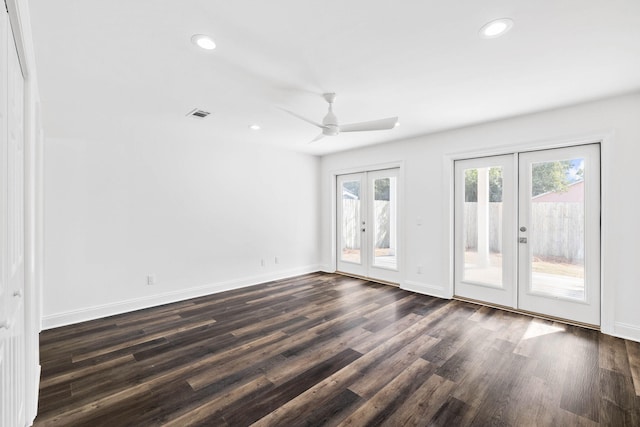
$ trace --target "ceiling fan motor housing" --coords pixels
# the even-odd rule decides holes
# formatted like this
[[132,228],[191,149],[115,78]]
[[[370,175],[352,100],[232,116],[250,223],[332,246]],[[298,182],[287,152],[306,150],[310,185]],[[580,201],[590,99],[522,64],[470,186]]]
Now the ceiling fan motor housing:
[[339,129],[337,118],[334,113],[330,110],[324,118],[323,120],[323,124],[325,127],[323,130],[323,134],[330,136],[338,135]]
[[334,136],[339,134],[339,129],[338,122],[337,118],[333,112],[332,105],[335,100],[336,94],[334,93],[326,93],[322,95],[329,104],[329,110],[323,119],[323,125],[327,127],[323,129],[323,134],[329,136]]

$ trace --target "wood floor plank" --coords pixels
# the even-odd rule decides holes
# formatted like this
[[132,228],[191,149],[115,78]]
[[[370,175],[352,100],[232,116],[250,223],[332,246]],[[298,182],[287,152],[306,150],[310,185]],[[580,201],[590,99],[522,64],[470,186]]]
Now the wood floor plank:
[[629,365],[632,376],[636,394],[636,396],[640,396],[640,343],[625,340],[625,347],[627,351]]
[[[247,411],[245,405],[238,405],[236,410],[224,416],[224,420],[230,425],[249,425],[295,398],[303,394],[320,381],[360,358],[361,354],[351,349],[347,349],[329,359],[320,362],[310,367],[299,375],[284,383],[275,388],[252,406],[251,411]],[[293,418],[288,420],[286,425],[294,425],[299,424],[301,420]],[[306,415],[300,417],[304,420]]]
[[194,425],[209,418],[213,415],[218,415],[222,416],[222,411],[233,403],[246,396],[261,390],[273,388],[273,385],[264,377],[260,377],[255,380],[234,389],[229,393],[223,395],[208,401],[202,405],[183,414],[163,424],[165,427],[181,427]]
[[144,343],[169,336],[179,334],[182,332],[198,328],[212,324],[216,322],[214,319],[208,319],[203,321],[188,324],[171,330],[171,333],[163,332],[158,332],[154,334],[145,334],[139,338],[131,339],[125,342],[115,345],[113,345],[89,352],[85,353],[75,354],[72,359],[74,363],[93,358],[125,348],[130,346]]
[[[364,375],[348,387],[349,389],[365,399],[369,399],[385,386],[390,383],[399,375],[406,370],[429,348],[439,342],[438,339],[425,335],[420,335],[406,346],[402,348],[396,353],[384,359],[376,368],[377,375]],[[431,368],[435,370],[436,366]]]
[[629,358],[626,349],[625,340],[619,338],[606,335],[602,335],[599,339],[601,345],[599,345],[599,367],[605,369],[620,373],[624,375],[630,375],[631,371],[630,372]]
[[282,353],[286,358],[287,362],[282,366],[277,367],[277,369],[269,370],[266,374],[267,378],[273,383],[278,385],[288,381],[297,376],[308,367],[319,361],[326,360],[334,355],[343,351],[348,348],[354,348],[350,345],[361,340],[365,340],[370,336],[369,332],[355,327],[354,329],[338,336],[325,341],[318,342],[296,353],[291,353],[289,350]]
[[434,298],[363,280],[328,273],[313,273],[60,328],[41,333],[42,375],[38,416],[34,426],[209,426],[388,425],[452,425],[557,426],[640,425],[640,344],[588,330],[459,301]]
[[421,383],[414,393],[407,395],[402,405],[385,420],[382,425],[391,427],[396,426],[419,426],[424,425],[425,421],[433,418],[436,413],[449,397],[457,384],[453,382],[434,374],[429,376],[427,380]]
[[347,426],[361,426],[378,425],[383,422],[400,407],[405,397],[413,394],[420,384],[426,381],[433,371],[434,367],[428,362],[420,358],[416,358],[413,363],[403,370],[391,381],[386,384],[374,394],[370,397],[355,411],[340,424]]
[[590,336],[595,339],[597,332],[575,327],[571,327],[571,333],[565,336],[574,341],[563,388],[563,392],[560,403],[560,407],[582,417],[598,422],[599,418],[598,410],[600,402],[599,372],[598,359],[599,355],[598,346],[598,340],[592,339],[585,339]]
[[42,380],[40,384],[41,388],[47,388],[60,383],[76,381],[78,379],[90,375],[97,375],[101,371],[113,369],[123,364],[135,362],[135,358],[130,354],[114,359],[112,359],[103,363],[96,364],[77,369],[55,376],[50,376]]

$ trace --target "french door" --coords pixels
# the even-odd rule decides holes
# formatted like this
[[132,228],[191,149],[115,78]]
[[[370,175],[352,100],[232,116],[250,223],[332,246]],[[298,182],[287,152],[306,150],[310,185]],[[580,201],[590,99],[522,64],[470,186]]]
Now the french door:
[[462,297],[592,325],[600,325],[600,183],[599,144],[577,146],[455,161],[455,295]]
[[337,270],[344,273],[395,283],[400,283],[398,232],[398,184],[399,170],[396,168],[337,176]]

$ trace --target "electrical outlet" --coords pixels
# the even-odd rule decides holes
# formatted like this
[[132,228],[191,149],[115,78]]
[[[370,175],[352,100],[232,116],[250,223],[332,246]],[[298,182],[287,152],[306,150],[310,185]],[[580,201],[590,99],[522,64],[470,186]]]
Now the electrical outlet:
[[422,274],[422,266],[417,266],[417,274]]
[[156,279],[154,274],[149,274],[151,275],[147,275],[147,285],[155,285],[156,283]]
[[274,262],[275,264],[279,264],[279,259],[276,255],[276,257],[274,257]]
[[266,264],[264,258],[262,258],[261,261],[261,267],[265,267]]

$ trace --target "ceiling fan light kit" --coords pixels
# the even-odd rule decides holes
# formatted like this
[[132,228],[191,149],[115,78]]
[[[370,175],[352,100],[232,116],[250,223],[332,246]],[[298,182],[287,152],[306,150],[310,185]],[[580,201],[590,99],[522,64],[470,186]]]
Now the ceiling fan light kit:
[[283,108],[282,110],[295,117],[322,129],[322,132],[310,142],[314,142],[319,140],[326,136],[336,136],[343,132],[375,131],[380,130],[387,130],[392,129],[398,125],[398,117],[391,117],[383,119],[340,125],[337,118],[332,109],[336,97],[336,93],[324,93],[322,96],[329,105],[327,113],[323,119],[321,124]]

